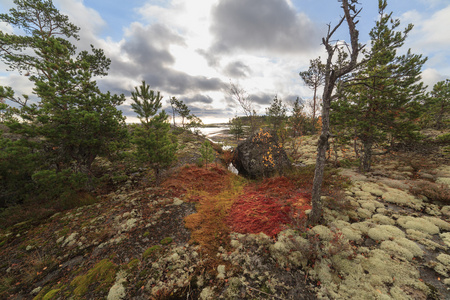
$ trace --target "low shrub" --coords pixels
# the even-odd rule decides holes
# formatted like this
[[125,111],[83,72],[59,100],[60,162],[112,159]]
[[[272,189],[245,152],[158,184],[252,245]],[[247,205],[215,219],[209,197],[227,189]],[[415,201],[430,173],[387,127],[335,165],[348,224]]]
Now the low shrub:
[[421,195],[426,197],[429,201],[434,202],[439,202],[445,205],[450,205],[450,190],[447,184],[443,184],[435,183],[427,181],[416,181],[410,190],[414,195],[419,196]]
[[439,143],[445,144],[449,144],[450,142],[450,133],[445,133],[447,134],[440,135],[436,137],[436,141]]

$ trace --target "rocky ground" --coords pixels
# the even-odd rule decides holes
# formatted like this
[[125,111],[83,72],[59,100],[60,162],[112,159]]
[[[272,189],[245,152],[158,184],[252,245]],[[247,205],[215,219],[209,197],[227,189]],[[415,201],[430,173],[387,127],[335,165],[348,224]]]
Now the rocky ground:
[[[329,153],[330,161],[340,165],[339,172],[350,180],[342,196],[324,196],[326,224],[308,228],[301,224],[290,224],[274,237],[261,233],[246,234],[233,232],[219,232],[216,238],[226,235],[227,240],[215,247],[193,240],[192,227],[186,228],[186,217],[200,211],[204,202],[192,200],[206,196],[202,188],[178,189],[175,184],[158,187],[151,186],[145,169],[136,169],[110,193],[99,196],[95,204],[56,214],[44,221],[20,223],[0,232],[0,298],[6,299],[450,299],[450,205],[450,158],[442,147],[428,151],[410,152],[401,151],[377,158],[372,171],[365,174],[359,173],[353,161],[354,155],[350,147],[334,147]],[[284,146],[299,168],[313,164],[317,137],[304,137]],[[177,172],[165,174],[167,178],[173,178],[183,164],[198,162],[198,151],[202,138],[184,135]],[[189,177],[189,182],[201,186],[213,178],[210,172],[202,177]],[[219,181],[229,177],[237,183],[240,179],[217,167],[214,172]],[[220,187],[216,182],[217,194],[224,192],[229,186]],[[98,162],[105,168],[113,168],[108,162]],[[220,215],[223,211],[216,209],[214,214]]]

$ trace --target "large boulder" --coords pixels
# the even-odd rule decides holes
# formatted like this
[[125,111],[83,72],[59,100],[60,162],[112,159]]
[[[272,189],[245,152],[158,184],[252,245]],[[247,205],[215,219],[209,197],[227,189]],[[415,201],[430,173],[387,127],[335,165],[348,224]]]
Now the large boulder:
[[273,176],[275,174],[283,174],[287,169],[291,168],[291,164],[286,153],[279,142],[276,134],[272,131],[260,129],[259,131],[253,134],[248,138],[237,146],[234,157],[233,164],[241,175],[254,179]]

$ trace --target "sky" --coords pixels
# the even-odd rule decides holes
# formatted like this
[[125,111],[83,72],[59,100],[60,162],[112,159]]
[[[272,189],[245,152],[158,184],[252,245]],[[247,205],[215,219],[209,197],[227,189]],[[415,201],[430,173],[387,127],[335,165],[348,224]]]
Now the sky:
[[[326,53],[321,41],[327,32],[328,26],[337,24],[343,13],[338,0],[130,0],[126,1],[110,0],[54,0],[54,5],[64,14],[68,15],[71,22],[80,27],[80,41],[76,42],[77,50],[88,50],[91,44],[104,50],[107,57],[112,60],[108,76],[96,79],[101,90],[125,95],[128,100],[120,107],[129,122],[137,122],[136,114],[131,110],[131,92],[144,80],[154,91],[160,91],[163,96],[163,107],[170,116],[171,111],[168,101],[171,97],[175,97],[187,104],[193,114],[201,118],[204,123],[225,122],[236,115],[243,115],[241,108],[230,94],[230,85],[234,83],[246,91],[258,114],[263,114],[276,96],[288,105],[298,97],[305,100],[312,99],[313,91],[306,86],[298,74],[308,69],[310,60],[321,56],[324,60]],[[422,81],[431,88],[436,82],[450,78],[450,0],[388,0],[387,11],[400,20],[402,30],[411,22],[415,27],[409,34],[401,53],[411,48],[412,53],[429,57],[423,68]],[[378,0],[360,0],[362,10],[357,28],[360,32],[360,43],[370,44],[369,32],[378,18]],[[32,93],[33,84],[16,72],[6,72],[6,66],[0,62],[0,85],[13,87],[18,95]],[[348,28],[342,25],[334,36],[335,40],[348,40]],[[0,12],[6,12],[15,5],[12,0],[0,0]],[[3,32],[12,33],[15,29],[0,21],[0,28]]]

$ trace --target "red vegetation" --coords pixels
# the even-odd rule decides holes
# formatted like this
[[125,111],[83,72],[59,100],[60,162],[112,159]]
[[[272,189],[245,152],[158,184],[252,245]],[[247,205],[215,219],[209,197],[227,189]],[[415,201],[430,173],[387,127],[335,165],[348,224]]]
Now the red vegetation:
[[203,168],[192,165],[187,165],[179,170],[176,174],[172,176],[161,185],[172,192],[176,197],[189,191],[203,191],[208,192],[209,195],[217,195],[230,187],[230,181],[226,171],[222,166],[214,166],[207,168]]
[[279,178],[266,179],[260,184],[249,186],[244,189],[244,193],[237,199],[232,207],[227,220],[228,225],[236,232],[243,233],[257,233],[262,232],[270,236],[274,236],[284,229],[286,224],[292,223],[292,215],[296,218],[305,218],[304,211],[311,208],[310,203],[312,198],[309,194],[300,192],[293,182],[285,177],[277,177]]

